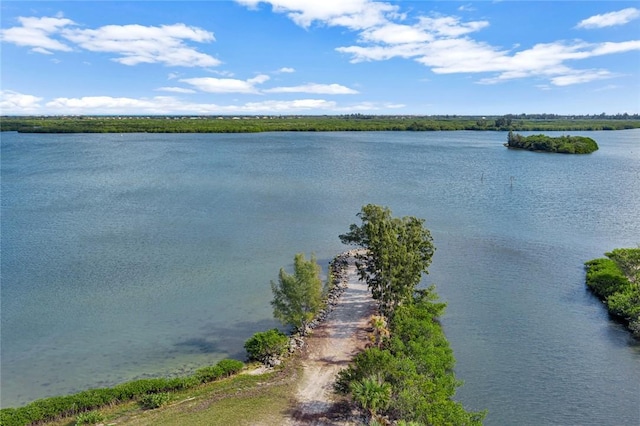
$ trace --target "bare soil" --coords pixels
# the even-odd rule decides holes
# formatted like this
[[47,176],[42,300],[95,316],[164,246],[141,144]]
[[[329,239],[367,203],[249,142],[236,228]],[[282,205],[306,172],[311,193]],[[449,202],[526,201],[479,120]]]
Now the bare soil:
[[353,258],[348,258],[347,286],[338,303],[322,324],[313,330],[312,334],[305,339],[306,344],[301,354],[303,376],[298,385],[295,409],[291,416],[290,425],[347,425],[354,424],[351,407],[339,398],[332,390],[338,372],[346,367],[355,355],[364,349],[368,342],[369,326],[369,317],[375,313],[375,305],[366,284],[359,279]]

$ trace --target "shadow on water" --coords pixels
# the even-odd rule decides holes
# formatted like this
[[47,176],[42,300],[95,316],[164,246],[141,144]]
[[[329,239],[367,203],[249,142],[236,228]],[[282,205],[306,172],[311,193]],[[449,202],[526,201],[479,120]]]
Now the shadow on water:
[[174,345],[175,350],[180,354],[226,354],[226,356],[235,359],[242,360],[246,359],[246,352],[243,350],[238,351],[237,348],[242,348],[246,340],[250,338],[254,333],[264,331],[274,328],[279,328],[277,323],[273,320],[269,319],[254,321],[248,321],[224,325],[216,324],[206,324],[201,327],[202,332],[197,336],[189,337],[176,342]]

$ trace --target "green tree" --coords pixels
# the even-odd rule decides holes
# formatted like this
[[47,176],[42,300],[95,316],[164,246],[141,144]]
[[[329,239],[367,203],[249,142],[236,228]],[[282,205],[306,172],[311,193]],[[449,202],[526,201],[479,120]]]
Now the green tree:
[[390,402],[392,389],[390,384],[384,382],[378,378],[372,377],[368,377],[361,380],[357,381],[351,383],[351,390],[353,399],[364,409],[368,411],[372,419],[376,417],[378,411],[387,407]]
[[412,299],[416,286],[420,283],[423,273],[427,274],[432,257],[435,250],[429,230],[424,227],[424,220],[410,216],[399,218],[394,218],[389,208],[371,204],[363,206],[358,216],[363,220],[361,225],[351,224],[349,232],[339,236],[343,243],[356,245],[367,249],[366,253],[359,255],[358,269],[361,279],[367,282],[373,296],[378,302],[381,313],[389,318],[397,306]]
[[271,281],[272,290],[274,297],[271,303],[273,307],[274,317],[279,320],[285,325],[290,325],[304,333],[307,325],[315,316],[322,307],[322,301],[323,285],[320,276],[321,268],[317,263],[314,255],[311,256],[310,260],[306,260],[304,254],[298,252],[294,259],[294,275],[288,274],[282,267],[280,270],[278,283]]

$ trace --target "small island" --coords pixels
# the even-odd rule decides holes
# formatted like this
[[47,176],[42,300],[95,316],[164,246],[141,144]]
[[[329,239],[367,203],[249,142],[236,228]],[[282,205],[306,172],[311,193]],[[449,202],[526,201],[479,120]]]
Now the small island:
[[588,137],[576,136],[568,136],[552,137],[541,134],[528,136],[524,136],[510,131],[508,135],[508,141],[504,145],[509,148],[522,149],[533,151],[544,152],[574,154],[589,154],[599,149],[596,141]]

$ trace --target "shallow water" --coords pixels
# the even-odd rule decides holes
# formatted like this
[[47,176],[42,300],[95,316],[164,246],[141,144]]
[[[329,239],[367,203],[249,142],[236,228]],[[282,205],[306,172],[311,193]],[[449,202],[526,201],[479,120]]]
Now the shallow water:
[[322,263],[344,249],[337,236],[347,230],[363,203],[388,205],[395,214],[425,217],[437,249],[426,284],[434,283],[448,306],[443,322],[457,359],[457,376],[466,382],[457,396],[469,409],[489,409],[486,424],[633,425],[640,423],[640,348],[622,327],[610,320],[601,304],[584,289],[584,262],[614,248],[640,245],[640,130],[608,132],[571,132],[595,138],[601,150],[582,157],[507,150],[505,132],[400,132],[216,134],[31,135],[3,132],[1,153],[2,407],[22,404],[41,397],[112,384],[137,377],[187,372],[227,356],[243,357],[242,343],[253,333],[277,325],[271,318],[269,280],[276,280],[279,267],[290,267],[295,252],[315,253]]

